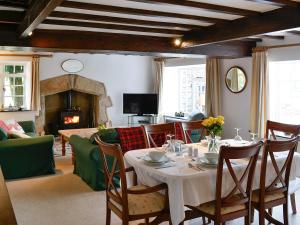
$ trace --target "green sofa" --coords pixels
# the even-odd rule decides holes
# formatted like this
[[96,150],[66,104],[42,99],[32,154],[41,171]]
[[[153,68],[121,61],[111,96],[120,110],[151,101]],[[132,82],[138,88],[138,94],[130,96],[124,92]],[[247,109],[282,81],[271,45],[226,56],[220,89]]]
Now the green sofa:
[[[97,191],[105,189],[105,184],[103,168],[102,160],[100,154],[98,146],[94,141],[95,133],[90,139],[81,137],[77,135],[71,135],[69,142],[72,146],[74,151],[75,156],[74,173],[81,177],[92,189]],[[118,137],[118,134],[115,129],[106,129],[105,133],[98,133],[100,137],[104,142],[111,143],[119,143],[120,141]],[[114,182],[118,183],[119,179],[116,177]]]
[[0,141],[0,165],[5,179],[12,179],[23,178],[42,175],[51,174],[55,174],[55,167],[53,150],[54,138],[52,135],[40,136],[36,136],[35,126],[33,121],[21,121],[23,122],[18,122],[22,127],[27,135],[31,136],[33,138],[23,138],[9,139]]

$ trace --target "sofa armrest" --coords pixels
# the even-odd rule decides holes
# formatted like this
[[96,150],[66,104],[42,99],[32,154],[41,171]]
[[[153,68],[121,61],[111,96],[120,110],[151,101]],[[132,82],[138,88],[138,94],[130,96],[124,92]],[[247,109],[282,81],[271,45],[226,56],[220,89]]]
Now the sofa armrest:
[[46,147],[53,148],[54,141],[54,137],[51,135],[44,135],[46,136],[42,136],[30,138],[26,138],[10,139],[3,141],[0,142],[0,153],[7,151],[11,151],[10,150],[14,152],[19,150],[20,148],[20,151],[27,151],[25,150],[31,151],[29,150],[35,147],[42,146]]
[[98,145],[92,144],[89,139],[80,137],[81,136],[75,135],[71,135],[69,142],[72,146],[74,150],[75,154],[75,158],[76,158],[76,154],[80,154],[82,156],[90,158],[96,161],[99,161]]
[[26,134],[27,133],[36,133],[35,125],[33,121],[19,121],[18,124],[22,127]]

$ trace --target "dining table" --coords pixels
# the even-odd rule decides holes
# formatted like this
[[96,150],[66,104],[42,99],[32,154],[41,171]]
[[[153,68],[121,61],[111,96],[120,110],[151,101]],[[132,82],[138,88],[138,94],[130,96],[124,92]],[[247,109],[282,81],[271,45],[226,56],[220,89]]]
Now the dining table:
[[[166,183],[168,187],[168,191],[170,214],[172,224],[177,225],[184,221],[185,215],[186,205],[192,206],[196,206],[210,201],[215,200],[216,190],[216,182],[217,166],[207,165],[198,163],[197,158],[203,157],[205,152],[208,152],[207,142],[199,143],[186,144],[182,147],[198,152],[198,157],[191,156],[187,151],[183,151],[179,154],[175,152],[167,152],[166,155],[170,160],[162,165],[150,164],[144,158],[150,151],[157,150],[162,148],[151,148],[128,151],[124,156],[126,167],[130,166],[134,168],[138,178],[138,182],[148,186],[154,186],[162,183]],[[223,167],[222,196],[226,196],[232,189],[235,185],[226,166]],[[300,154],[295,152],[291,169],[290,180],[293,181],[300,178]],[[242,175],[248,163],[248,159],[232,160],[232,165],[238,177]],[[257,164],[254,177],[253,185],[253,189],[259,189],[261,160],[259,157]],[[267,176],[266,183],[271,182],[275,179],[276,173],[270,160],[268,160],[267,167]],[[285,162],[286,154],[275,154],[277,165],[281,168]],[[236,143],[232,140],[223,140],[223,142],[230,143],[235,146],[240,146],[250,144],[250,142],[246,142]],[[128,183],[130,182],[128,178]]]

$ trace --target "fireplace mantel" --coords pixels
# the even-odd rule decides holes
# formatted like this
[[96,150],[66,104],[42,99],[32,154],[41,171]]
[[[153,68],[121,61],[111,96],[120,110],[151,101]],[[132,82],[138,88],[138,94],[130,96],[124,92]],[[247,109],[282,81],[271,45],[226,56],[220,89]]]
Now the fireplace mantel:
[[113,106],[110,98],[107,94],[106,89],[104,83],[94,80],[75,74],[64,74],[66,75],[56,76],[52,78],[40,81],[41,108],[40,116],[36,118],[37,129],[41,134],[44,130],[45,120],[45,96],[52,95],[67,91],[72,90],[97,96],[99,97],[99,112],[97,112],[99,115],[98,123],[105,123],[110,122],[108,116],[107,112],[107,108]]

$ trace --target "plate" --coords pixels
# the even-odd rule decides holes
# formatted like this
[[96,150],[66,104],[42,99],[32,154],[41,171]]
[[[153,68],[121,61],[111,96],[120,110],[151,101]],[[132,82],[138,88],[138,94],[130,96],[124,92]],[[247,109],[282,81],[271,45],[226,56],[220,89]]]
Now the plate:
[[214,163],[209,162],[205,157],[200,157],[197,161],[198,164],[206,166],[215,167],[218,165],[218,162]]
[[169,162],[170,160],[167,156],[163,156],[159,161],[153,161],[150,157],[149,155],[145,155],[145,156],[141,158],[147,163],[151,165],[159,165]]

